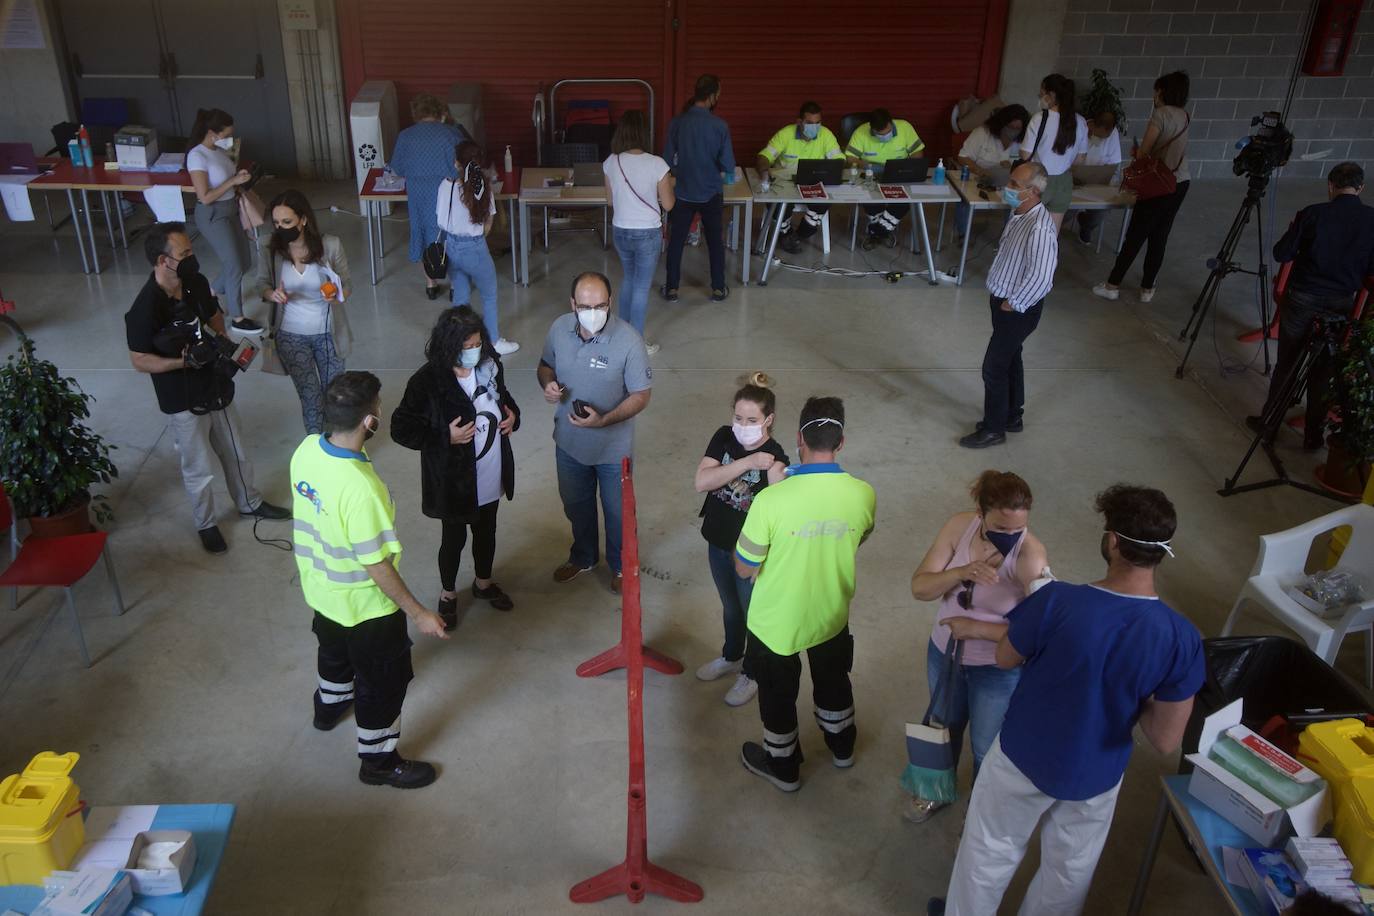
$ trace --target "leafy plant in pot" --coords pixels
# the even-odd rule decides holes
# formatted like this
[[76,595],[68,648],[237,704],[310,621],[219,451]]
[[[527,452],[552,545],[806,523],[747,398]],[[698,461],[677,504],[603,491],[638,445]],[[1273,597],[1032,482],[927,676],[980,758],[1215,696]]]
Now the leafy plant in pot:
[[1339,417],[1328,440],[1327,462],[1316,469],[1317,479],[1325,488],[1357,500],[1370,480],[1371,464],[1374,460],[1374,320],[1363,320],[1353,324],[1348,338],[1336,358],[1337,390],[1340,396]]
[[1127,127],[1127,120],[1119,88],[1111,82],[1106,71],[1099,68],[1091,71],[1091,85],[1082,98],[1079,107],[1084,115],[1091,118],[1105,111],[1110,111],[1115,115],[1117,131],[1124,135]]
[[102,523],[113,517],[104,495],[91,496],[90,487],[97,483],[109,483],[119,472],[109,457],[111,447],[82,421],[89,419],[91,396],[82,390],[74,378],[62,376],[55,364],[34,357],[34,341],[13,325],[19,336],[19,350],[0,367],[0,480],[18,516],[28,518],[37,537],[91,531],[91,514]]

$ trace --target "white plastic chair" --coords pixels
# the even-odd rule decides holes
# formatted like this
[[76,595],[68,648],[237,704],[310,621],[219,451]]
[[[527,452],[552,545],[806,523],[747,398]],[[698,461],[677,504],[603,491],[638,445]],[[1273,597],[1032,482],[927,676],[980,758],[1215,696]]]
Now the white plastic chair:
[[1352,528],[1351,537],[1335,568],[1360,573],[1367,581],[1374,581],[1374,506],[1358,503],[1285,531],[1261,536],[1259,552],[1251,575],[1242,588],[1221,632],[1222,636],[1230,635],[1242,605],[1248,599],[1264,607],[1272,617],[1294,630],[1314,652],[1330,665],[1334,663],[1344,638],[1352,631],[1364,630],[1366,634],[1365,661],[1367,687],[1374,687],[1374,598],[1353,606],[1338,620],[1324,620],[1297,603],[1285,590],[1305,578],[1304,567],[1314,539],[1321,534],[1346,525]]

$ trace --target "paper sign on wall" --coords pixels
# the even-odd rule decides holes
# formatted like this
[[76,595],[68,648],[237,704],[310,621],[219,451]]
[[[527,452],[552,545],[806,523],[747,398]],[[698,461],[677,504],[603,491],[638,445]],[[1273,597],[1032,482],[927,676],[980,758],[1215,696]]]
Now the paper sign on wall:
[[0,26],[0,49],[44,49],[46,45],[36,0],[13,0],[9,5],[8,15]]
[[317,30],[316,6],[314,0],[280,0],[280,11],[283,28],[287,30]]

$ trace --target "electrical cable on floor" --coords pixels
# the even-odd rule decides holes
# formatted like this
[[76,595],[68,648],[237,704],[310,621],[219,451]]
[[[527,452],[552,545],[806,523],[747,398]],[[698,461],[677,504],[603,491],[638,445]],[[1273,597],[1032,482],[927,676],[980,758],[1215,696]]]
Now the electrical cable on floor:
[[[332,204],[329,208],[329,212],[336,214],[347,214],[359,218],[365,218],[363,214]],[[410,219],[394,216],[380,216],[379,220],[408,223]]]

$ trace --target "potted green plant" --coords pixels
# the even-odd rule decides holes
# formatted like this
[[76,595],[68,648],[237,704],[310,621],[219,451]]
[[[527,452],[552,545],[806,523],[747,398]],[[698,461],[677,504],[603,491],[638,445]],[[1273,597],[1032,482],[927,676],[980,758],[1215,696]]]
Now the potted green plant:
[[91,515],[105,523],[113,516],[104,495],[91,496],[90,488],[97,483],[109,483],[118,473],[109,456],[112,447],[82,421],[89,419],[91,396],[82,390],[74,378],[61,376],[55,364],[34,357],[34,342],[9,319],[1,319],[19,335],[19,349],[0,368],[0,480],[19,517],[29,518],[34,535],[43,536],[91,531]]
[[1090,119],[1104,111],[1110,111],[1115,115],[1117,130],[1124,135],[1126,131],[1127,121],[1121,97],[1120,89],[1113,84],[1104,70],[1095,68],[1091,74],[1091,86],[1084,95],[1079,106],[1084,116]]
[[1352,324],[1349,335],[1336,358],[1339,421],[1334,424],[1328,442],[1327,462],[1316,469],[1317,480],[1326,488],[1357,501],[1369,482],[1371,465],[1374,460],[1374,321],[1366,320]]

